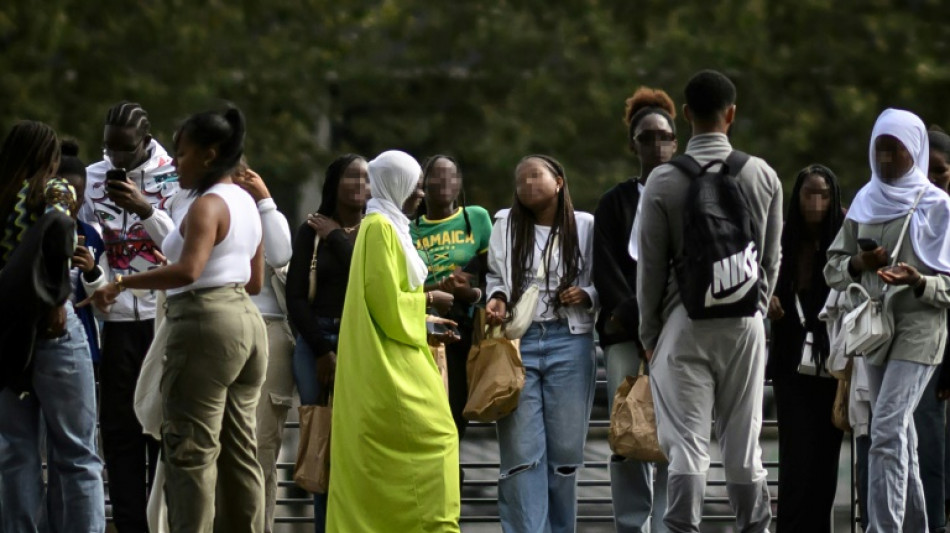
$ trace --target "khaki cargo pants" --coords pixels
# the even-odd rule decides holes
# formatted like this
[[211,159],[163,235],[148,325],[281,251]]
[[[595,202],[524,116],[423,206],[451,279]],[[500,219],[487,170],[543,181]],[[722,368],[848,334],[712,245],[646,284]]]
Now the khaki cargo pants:
[[261,533],[264,529],[264,501],[263,478],[257,455],[255,414],[267,366],[267,339],[264,323],[259,312],[242,287],[229,286],[185,292],[168,297],[166,320],[169,328],[165,363],[161,387],[164,416],[162,429],[164,462],[167,479],[165,485],[170,527],[175,533],[216,531],[234,533]]

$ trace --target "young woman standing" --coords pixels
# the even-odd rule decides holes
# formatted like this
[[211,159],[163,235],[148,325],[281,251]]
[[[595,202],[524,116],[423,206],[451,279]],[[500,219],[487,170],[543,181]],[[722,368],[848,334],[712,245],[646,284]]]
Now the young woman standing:
[[487,257],[491,228],[491,218],[483,207],[460,205],[459,199],[462,194],[462,175],[456,161],[449,156],[437,155],[428,159],[423,168],[423,183],[425,197],[410,228],[414,243],[428,269],[426,291],[440,290],[454,294],[455,304],[447,317],[458,323],[460,341],[446,345],[450,405],[460,440],[464,435],[468,423],[462,414],[468,393],[466,367],[468,353],[471,347],[473,305],[481,301],[482,293],[477,278],[463,270],[474,260],[478,263],[475,270],[482,272],[487,271]]
[[[534,319],[519,343],[526,375],[517,410],[497,422],[501,464],[499,480],[499,511],[504,532],[536,531],[573,532],[576,526],[576,495],[577,471],[583,464],[583,454],[594,390],[593,326],[599,300],[591,281],[593,237],[593,216],[573,210],[563,167],[549,156],[536,155],[523,158],[515,170],[516,193],[511,210],[493,228],[489,252],[489,270],[486,292],[491,296],[485,309],[489,322],[498,325],[510,320],[513,310],[529,313]],[[517,309],[521,298],[532,284],[539,284],[539,297],[535,309]],[[536,277],[542,264],[545,276]]]
[[772,322],[771,348],[765,375],[772,380],[777,404],[779,429],[779,476],[778,527],[780,531],[809,531],[825,533],[831,532],[842,432],[833,425],[830,417],[838,384],[838,380],[816,375],[804,375],[798,370],[807,333],[813,336],[812,352],[816,368],[824,368],[830,349],[826,326],[818,318],[830,291],[821,274],[826,261],[827,250],[840,229],[844,217],[837,178],[831,170],[821,165],[811,165],[798,172],[782,237],[783,258],[776,290],[770,303],[768,317]]
[[[844,291],[852,283],[860,283],[872,298],[884,295],[884,308],[893,324],[893,334],[887,343],[866,354],[871,402],[871,443],[868,468],[870,472],[868,493],[869,531],[928,531],[923,490],[918,467],[917,437],[912,415],[936,366],[943,358],[947,334],[946,308],[950,306],[950,250],[947,236],[950,229],[950,198],[928,181],[929,145],[927,131],[919,117],[907,111],[888,109],[879,116],[872,132],[869,153],[872,180],[859,191],[848,212],[844,225],[829,249],[824,275],[829,287]],[[901,247],[896,249],[908,212],[911,216]],[[869,249],[858,246],[858,239],[874,240],[877,246]],[[891,258],[895,252],[898,264],[890,269]],[[920,193],[919,204],[911,211]]]
[[248,295],[260,293],[264,270],[261,220],[253,198],[232,181],[232,175],[243,154],[245,127],[243,115],[233,107],[223,113],[209,112],[192,115],[175,134],[175,163],[181,187],[197,195],[178,229],[167,235],[162,247],[171,264],[142,273],[121,277],[97,290],[91,298],[100,308],[109,305],[126,289],[167,290],[167,320],[169,328],[161,387],[163,404],[162,453],[166,468],[166,491],[170,528],[177,532],[226,531],[260,533],[264,528],[264,496],[262,470],[256,457],[255,412],[268,361],[266,329],[261,314]]
[[[353,249],[368,198],[368,182],[367,163],[363,157],[353,154],[346,154],[335,159],[327,168],[320,207],[297,231],[287,279],[287,299],[288,313],[298,335],[293,357],[293,373],[302,405],[317,405],[325,401],[335,373],[340,325],[349,276],[350,265]],[[314,511],[315,532],[320,533],[325,530],[327,494],[314,494]],[[315,274],[316,286],[311,300],[311,273]],[[319,237],[320,241],[314,254],[315,240]]]
[[[595,213],[593,281],[601,300],[601,310],[597,323],[597,329],[606,364],[608,397],[612,401],[617,389],[627,376],[637,376],[643,351],[638,339],[639,313],[636,296],[636,262],[631,255],[629,249],[641,192],[654,168],[669,161],[677,150],[674,118],[676,113],[673,101],[665,91],[641,87],[628,99],[624,117],[626,123],[630,150],[637,155],[640,165],[639,175],[616,185],[602,196]],[[611,493],[616,527],[619,533],[667,532],[663,519],[666,508],[666,464],[642,462],[614,455],[610,460]]]

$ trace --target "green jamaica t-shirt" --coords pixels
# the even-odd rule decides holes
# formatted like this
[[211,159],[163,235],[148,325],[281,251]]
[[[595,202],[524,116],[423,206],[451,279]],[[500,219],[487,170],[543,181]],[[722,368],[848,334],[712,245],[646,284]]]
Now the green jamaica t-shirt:
[[[459,207],[452,216],[441,220],[429,220],[424,215],[410,224],[411,235],[416,248],[429,270],[426,284],[435,283],[446,277],[458,268],[463,268],[480,253],[484,253],[488,250],[492,227],[490,216],[484,208],[477,206]],[[470,235],[467,231],[463,209],[467,212],[471,230]]]

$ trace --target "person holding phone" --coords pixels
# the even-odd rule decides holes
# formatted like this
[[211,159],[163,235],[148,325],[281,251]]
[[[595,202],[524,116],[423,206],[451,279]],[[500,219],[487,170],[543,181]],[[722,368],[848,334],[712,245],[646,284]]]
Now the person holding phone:
[[332,533],[425,531],[450,533],[459,531],[460,497],[458,481],[458,440],[441,377],[428,347],[425,320],[426,305],[433,303],[444,310],[452,305],[453,295],[439,291],[423,292],[427,269],[415,249],[409,233],[410,220],[404,215],[407,201],[421,196],[421,167],[411,155],[396,150],[384,152],[368,163],[371,197],[354,245],[340,328],[338,364],[335,377],[327,531]]
[[[106,115],[103,133],[104,159],[88,167],[84,203],[78,218],[93,227],[103,238],[106,250],[98,264],[104,275],[92,282],[83,281],[88,294],[120,277],[151,270],[161,265],[160,244],[176,225],[163,207],[179,188],[177,174],[165,149],[151,136],[148,114],[139,104],[123,101],[110,108]],[[119,533],[147,532],[146,504],[159,448],[159,442],[145,434],[134,412],[134,392],[143,361],[153,338],[156,298],[154,290],[123,291],[112,305],[102,311],[100,382],[100,429],[104,456],[109,476],[109,490],[115,526]]]
[[[425,291],[439,290],[450,293],[455,297],[454,304],[444,317],[458,324],[458,329],[452,333],[460,339],[446,346],[446,360],[450,405],[460,440],[464,437],[468,422],[462,414],[468,395],[466,366],[468,353],[472,344],[473,306],[481,302],[484,283],[471,271],[484,274],[487,270],[487,255],[492,226],[489,214],[483,207],[465,205],[462,173],[457,161],[448,155],[436,155],[427,159],[423,166],[423,185],[426,196],[415,212],[415,218],[410,227],[412,238],[421,258],[428,268]],[[435,329],[445,332],[446,327],[432,324]]]
[[865,354],[871,400],[871,444],[869,452],[868,531],[933,531],[928,524],[924,494],[918,464],[917,437],[913,414],[934,371],[943,358],[947,335],[946,309],[950,306],[950,247],[950,198],[928,180],[929,146],[927,131],[919,117],[907,111],[888,108],[879,116],[872,131],[869,152],[871,179],[856,195],[840,231],[829,249],[823,276],[830,287],[844,292],[851,283],[860,283],[872,298],[883,298],[884,319],[893,322],[893,334],[883,345]]

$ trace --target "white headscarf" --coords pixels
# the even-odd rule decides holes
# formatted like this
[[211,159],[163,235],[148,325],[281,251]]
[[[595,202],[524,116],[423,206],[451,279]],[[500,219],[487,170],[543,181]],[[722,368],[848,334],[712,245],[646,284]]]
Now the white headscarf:
[[[929,164],[929,142],[927,130],[920,118],[911,112],[895,109],[887,109],[878,118],[871,135],[869,153],[871,180],[858,193],[847,214],[847,218],[862,224],[876,224],[890,221],[906,216],[921,188],[926,190],[912,218],[908,235],[916,254],[925,265],[939,272],[950,272],[950,242],[947,238],[950,227],[950,201],[946,194],[930,183],[927,175]],[[906,175],[889,183],[883,182],[878,175],[874,149],[876,138],[887,134],[898,139],[907,149],[915,163]]]
[[372,196],[367,205],[367,214],[380,213],[389,221],[395,230],[405,254],[410,289],[414,290],[423,284],[428,274],[427,268],[414,246],[409,230],[410,220],[402,213],[402,206],[417,187],[422,171],[420,165],[412,156],[400,151],[391,150],[382,153],[368,163],[370,190]]

